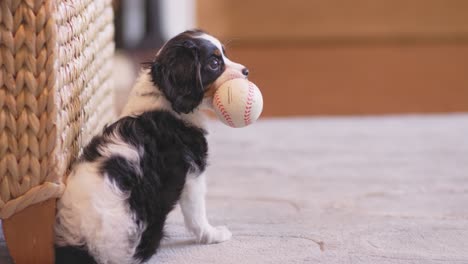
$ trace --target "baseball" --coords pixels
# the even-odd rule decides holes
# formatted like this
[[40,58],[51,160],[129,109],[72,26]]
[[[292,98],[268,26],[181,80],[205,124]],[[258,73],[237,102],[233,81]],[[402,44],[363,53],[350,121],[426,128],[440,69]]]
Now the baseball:
[[263,99],[260,91],[256,85],[248,80],[243,78],[235,78],[237,79],[228,80],[219,87],[215,93],[213,99],[213,107],[218,118],[225,124],[231,127],[238,128],[249,125],[258,119],[262,111],[263,105]]

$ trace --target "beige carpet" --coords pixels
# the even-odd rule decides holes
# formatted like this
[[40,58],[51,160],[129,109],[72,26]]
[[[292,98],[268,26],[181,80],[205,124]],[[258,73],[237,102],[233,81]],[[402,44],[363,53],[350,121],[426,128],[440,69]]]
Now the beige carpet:
[[[208,170],[208,211],[211,222],[216,225],[227,225],[233,233],[233,240],[217,245],[197,245],[184,229],[179,209],[172,214],[167,225],[168,235],[161,250],[150,263],[247,263],[416,263],[426,264],[445,263],[468,263],[468,114],[413,116],[280,119],[265,119],[245,129],[231,129],[219,123],[210,123],[211,165]],[[9,263],[4,259],[5,248],[0,250],[0,263]]]

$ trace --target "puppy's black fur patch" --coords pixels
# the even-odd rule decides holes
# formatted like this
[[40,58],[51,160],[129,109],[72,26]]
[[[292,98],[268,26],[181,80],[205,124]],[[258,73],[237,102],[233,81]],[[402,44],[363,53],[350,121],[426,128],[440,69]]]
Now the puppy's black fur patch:
[[60,263],[67,264],[97,264],[93,257],[88,253],[86,249],[75,247],[70,246],[66,246],[64,247],[57,247],[55,250],[55,263],[60,264]]
[[[155,253],[163,236],[163,229],[167,214],[171,211],[179,199],[185,183],[186,174],[191,170],[204,171],[208,149],[204,130],[188,125],[168,112],[162,111],[152,111],[133,117],[125,117],[110,126],[106,127],[102,135],[94,138],[88,146],[84,149],[82,157],[84,161],[92,162],[99,158],[103,158],[99,150],[113,135],[119,135],[123,141],[133,146],[138,150],[142,150],[139,165],[134,163],[121,156],[113,156],[102,162],[101,171],[102,175],[115,182],[119,189],[130,194],[128,201],[130,208],[136,216],[137,223],[146,225],[136,252],[135,258],[145,261]],[[141,175],[137,172],[141,170]]]

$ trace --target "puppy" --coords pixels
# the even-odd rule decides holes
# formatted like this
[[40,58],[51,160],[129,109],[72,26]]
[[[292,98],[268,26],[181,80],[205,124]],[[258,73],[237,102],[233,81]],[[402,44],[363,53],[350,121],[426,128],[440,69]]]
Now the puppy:
[[208,150],[203,109],[210,109],[214,92],[224,81],[234,78],[247,77],[249,71],[244,66],[228,59],[220,41],[200,30],[192,30],[181,33],[167,42],[160,50],[150,68],[142,71],[119,120],[108,126],[86,146],[66,182],[66,190],[59,201],[55,227],[56,237],[56,263],[143,263],[155,254],[163,235],[163,229],[167,215],[179,201],[187,228],[200,243],[218,243],[231,239],[231,233],[225,226],[213,227],[207,219],[205,205],[205,172]]

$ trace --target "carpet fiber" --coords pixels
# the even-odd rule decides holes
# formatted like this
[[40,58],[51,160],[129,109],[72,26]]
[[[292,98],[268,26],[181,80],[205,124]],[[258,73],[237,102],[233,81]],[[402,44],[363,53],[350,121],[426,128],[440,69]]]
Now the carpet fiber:
[[[244,129],[231,129],[219,123],[210,123],[210,166],[208,170],[208,215],[213,225],[227,225],[233,233],[232,241],[213,245],[197,245],[185,230],[179,208],[171,214],[167,226],[167,236],[159,252],[149,263],[246,263],[425,263],[468,263],[468,114],[449,115],[281,119],[266,119]],[[4,245],[0,240],[0,263],[7,263]]]

